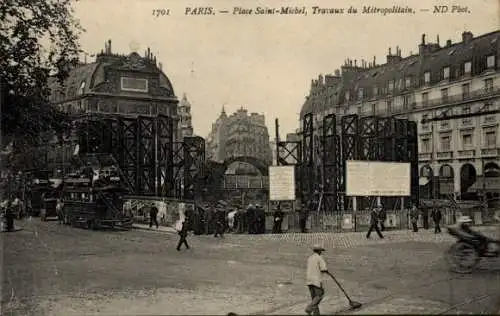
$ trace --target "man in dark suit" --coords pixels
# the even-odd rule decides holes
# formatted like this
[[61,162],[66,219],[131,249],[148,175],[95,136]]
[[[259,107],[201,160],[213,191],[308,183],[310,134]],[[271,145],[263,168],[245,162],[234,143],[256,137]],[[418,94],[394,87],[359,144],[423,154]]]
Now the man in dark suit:
[[434,208],[431,215],[434,223],[434,232],[437,233],[441,233],[440,223],[442,218],[442,214],[440,210],[438,208]]
[[157,219],[158,211],[157,207],[153,205],[153,206],[150,207],[149,216],[150,216],[149,227],[152,228],[154,224],[158,230],[159,225]]
[[373,230],[375,230],[380,238],[383,239],[384,237],[381,232],[378,225],[379,223],[379,214],[376,209],[372,209],[371,213],[370,214],[370,224],[371,224],[366,236],[366,238],[370,238],[370,235]]
[[178,233],[180,237],[177,246],[177,251],[180,251],[183,244],[185,245],[186,249],[188,249],[190,248],[187,242],[188,229],[188,225],[189,217],[186,216],[182,224],[182,228],[181,229]]

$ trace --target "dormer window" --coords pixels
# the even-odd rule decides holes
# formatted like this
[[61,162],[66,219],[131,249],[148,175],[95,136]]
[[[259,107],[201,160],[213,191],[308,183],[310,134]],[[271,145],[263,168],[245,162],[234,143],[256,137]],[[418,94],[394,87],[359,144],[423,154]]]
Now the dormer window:
[[488,69],[496,67],[495,66],[495,55],[491,55],[487,57],[487,67]]
[[407,89],[411,87],[411,77],[406,77],[405,84],[405,86]]
[[468,61],[469,62],[465,62],[464,65],[464,74],[471,74],[471,72],[472,62]]
[[363,88],[359,88],[358,93],[358,100],[362,100],[363,98]]
[[394,84],[395,84],[394,80],[390,80],[388,83],[388,89],[389,93],[393,92],[394,88]]
[[430,72],[428,71],[424,73],[424,82],[425,84],[429,84],[430,82]]
[[444,67],[443,70],[442,75],[443,73],[443,78],[444,80],[449,79],[450,75],[450,67]]
[[86,87],[86,82],[84,81],[82,81],[80,87],[78,91],[79,96],[80,95],[84,93],[85,85]]

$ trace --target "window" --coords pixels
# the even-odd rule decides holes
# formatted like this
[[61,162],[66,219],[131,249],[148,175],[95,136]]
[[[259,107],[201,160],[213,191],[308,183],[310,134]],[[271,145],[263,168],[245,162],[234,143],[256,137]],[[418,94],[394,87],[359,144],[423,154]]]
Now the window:
[[487,57],[487,66],[488,70],[490,68],[494,68],[495,66],[495,55],[491,55]]
[[143,79],[126,77],[121,77],[121,90],[128,91],[140,92],[144,92],[147,93],[148,91],[148,81],[147,79]]
[[489,131],[485,133],[485,147],[488,148],[492,148],[496,147],[497,138],[496,136],[496,132],[494,131]]
[[422,104],[425,106],[427,106],[429,102],[429,94],[428,92],[424,92],[423,94],[422,92]]
[[451,136],[442,136],[440,140],[440,145],[441,151],[445,152],[450,151],[451,145]]
[[472,134],[463,134],[462,137],[462,144],[463,148],[467,148],[472,146]]
[[424,82],[425,84],[429,84],[430,82],[430,72],[428,71],[424,73]]
[[470,85],[468,82],[467,84],[463,84],[462,87],[462,95],[464,99],[468,98],[470,95]]
[[403,98],[403,110],[407,110],[409,106],[410,101],[410,97],[409,95],[405,95],[401,98]]
[[443,70],[442,75],[443,73],[443,79],[449,79],[450,75],[450,67],[444,67]]
[[470,74],[471,72],[472,63],[469,61],[467,62],[465,62],[464,65],[464,74]]
[[363,88],[359,88],[358,93],[358,100],[362,100],[363,98]]
[[350,94],[348,90],[345,94],[345,97],[346,101],[350,101]]
[[444,88],[446,89],[441,89],[441,91],[442,101],[445,102],[448,100],[448,88]]
[[489,78],[484,80],[485,84],[485,88],[486,92],[492,92],[493,90],[493,78]]
[[421,140],[421,152],[424,153],[428,153],[432,151],[431,149],[430,140],[429,138],[425,138]]
[[378,94],[378,88],[379,87],[375,86],[373,88],[373,95],[375,98]]
[[388,84],[388,90],[389,92],[393,92],[394,88],[394,84],[395,84],[394,80],[390,80]]
[[467,115],[471,113],[471,107],[469,106],[464,106],[462,109],[462,113],[463,115]]
[[387,99],[387,112],[390,113],[392,112],[392,99]]
[[82,81],[80,87],[78,91],[79,96],[80,95],[84,93],[84,90],[86,86],[86,82],[84,81]]
[[405,86],[407,89],[411,87],[411,77],[407,77],[405,81]]

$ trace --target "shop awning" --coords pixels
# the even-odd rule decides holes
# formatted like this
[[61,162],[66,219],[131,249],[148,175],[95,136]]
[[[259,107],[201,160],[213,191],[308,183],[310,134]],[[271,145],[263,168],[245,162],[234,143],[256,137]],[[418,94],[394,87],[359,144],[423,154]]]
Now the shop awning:
[[485,190],[487,192],[491,192],[500,193],[500,177],[479,177],[481,178],[477,178],[475,183],[468,189],[468,192],[476,192]]

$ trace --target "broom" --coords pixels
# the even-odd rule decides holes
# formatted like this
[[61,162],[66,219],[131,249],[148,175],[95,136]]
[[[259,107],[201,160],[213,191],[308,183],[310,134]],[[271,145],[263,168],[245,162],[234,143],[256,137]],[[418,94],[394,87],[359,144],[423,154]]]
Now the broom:
[[344,289],[334,276],[334,275],[329,272],[326,273],[334,280],[334,281],[341,290],[345,296],[348,300],[350,306],[352,310],[361,308],[362,306],[363,305],[359,302],[352,300],[348,295]]

